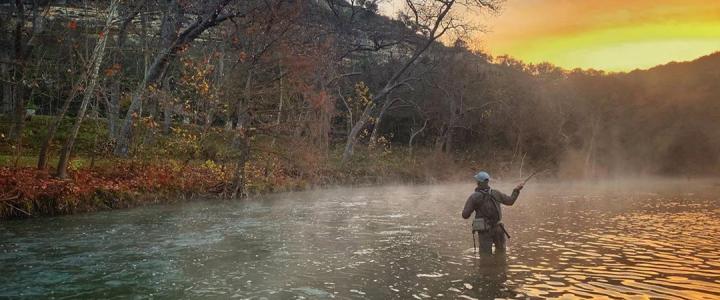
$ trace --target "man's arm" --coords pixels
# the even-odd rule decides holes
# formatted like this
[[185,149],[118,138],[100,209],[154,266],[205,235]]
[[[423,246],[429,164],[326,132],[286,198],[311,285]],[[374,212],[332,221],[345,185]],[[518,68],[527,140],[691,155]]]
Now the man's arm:
[[513,191],[511,195],[509,196],[499,191],[495,191],[496,201],[497,201],[505,205],[511,206],[515,203],[519,195],[520,191],[523,187],[523,185],[518,185]]
[[462,212],[462,216],[464,219],[468,219],[471,215],[474,210],[474,198],[472,194],[467,200],[465,204],[464,208]]

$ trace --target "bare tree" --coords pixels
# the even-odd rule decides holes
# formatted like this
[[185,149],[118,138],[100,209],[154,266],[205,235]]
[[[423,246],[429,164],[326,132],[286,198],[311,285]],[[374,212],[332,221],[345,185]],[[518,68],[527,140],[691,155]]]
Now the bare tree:
[[[122,62],[126,57],[124,49],[128,40],[129,31],[133,22],[140,13],[145,9],[149,9],[147,0],[132,0],[124,12],[118,12],[122,17],[115,39],[115,46],[113,50],[112,61],[114,67],[118,67],[116,78],[110,78],[108,83],[109,87],[109,92],[103,97],[106,110],[106,114],[108,125],[108,135],[111,140],[116,140],[119,129],[118,127],[120,110],[121,81],[117,79],[121,76],[126,75],[123,71]],[[146,38],[143,34],[143,40]]]
[[[12,63],[14,76],[13,79],[14,86],[12,90],[14,109],[14,123],[11,135],[15,140],[15,167],[17,167],[19,158],[22,153],[22,142],[26,110],[25,106],[27,89],[26,76],[25,72],[27,68],[28,60],[31,54],[36,37],[43,28],[44,19],[47,14],[47,9],[41,13],[40,8],[40,3],[35,2],[29,7],[30,11],[28,12],[25,1],[19,0],[14,1],[15,15],[15,21],[13,32],[13,53],[14,60]],[[26,24],[28,18],[31,18],[31,26],[29,34],[27,31]]]
[[[373,96],[372,103],[380,103],[388,93],[414,79],[406,78],[406,74],[429,47],[450,31],[464,31],[472,28],[454,15],[453,10],[457,7],[469,9],[484,9],[495,11],[499,9],[499,1],[495,0],[405,0],[405,12],[401,16],[401,20],[410,28],[414,30],[416,35],[420,36],[422,40],[407,59],[378,92]],[[349,132],[343,154],[342,160],[347,161],[353,153],[353,149],[358,140],[358,135],[366,125],[377,108],[376,105],[368,105]]]
[[[39,152],[37,167],[39,169],[46,169],[49,156],[49,151],[58,129],[69,108],[72,101],[76,98],[83,87],[87,89],[88,82],[91,81],[93,76],[97,77],[97,72],[95,72],[95,51],[80,80],[72,89],[70,95],[66,98],[60,111],[51,125]],[[108,134],[112,140],[116,132],[116,125],[119,107],[120,80],[112,80],[111,84],[111,89],[109,97],[106,94],[104,98],[107,112],[108,126]],[[116,40],[116,46],[113,52],[114,56],[112,61],[117,62],[117,59],[123,55],[121,49],[126,39],[128,28],[132,21],[139,13],[144,4],[144,0],[136,0],[129,13],[122,21],[117,33]],[[109,33],[106,27],[102,32],[106,34]],[[118,2],[118,12],[120,7]],[[104,36],[101,38],[109,38]]]
[[408,144],[409,153],[412,154],[413,152],[413,144],[416,137],[418,135],[423,132],[426,128],[429,121],[429,119],[425,119],[422,126],[416,130],[415,119],[413,119],[413,123],[412,125],[409,139]]
[[95,87],[97,83],[99,70],[105,54],[106,43],[109,35],[113,20],[117,12],[118,6],[120,0],[112,0],[108,9],[108,14],[104,28],[100,33],[90,61],[88,83],[84,91],[83,99],[80,106],[75,122],[63,147],[61,153],[57,168],[57,177],[64,178],[67,176],[67,167],[76,138],[83,121],[87,107],[94,94]]

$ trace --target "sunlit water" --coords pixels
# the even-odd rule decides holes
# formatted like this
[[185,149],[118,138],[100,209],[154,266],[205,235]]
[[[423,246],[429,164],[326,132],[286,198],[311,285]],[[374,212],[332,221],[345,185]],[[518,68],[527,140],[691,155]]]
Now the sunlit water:
[[[230,298],[275,299],[370,298],[374,299],[580,297],[679,299],[720,299],[720,184],[711,181],[624,184],[576,185],[529,184],[517,204],[504,210],[504,219],[511,236],[506,260],[480,261],[474,255],[468,220],[460,219],[460,211],[473,185],[411,186],[325,190],[275,195],[250,201],[209,201],[71,216],[0,223],[0,297],[85,298]],[[496,187],[509,193],[507,185]]]

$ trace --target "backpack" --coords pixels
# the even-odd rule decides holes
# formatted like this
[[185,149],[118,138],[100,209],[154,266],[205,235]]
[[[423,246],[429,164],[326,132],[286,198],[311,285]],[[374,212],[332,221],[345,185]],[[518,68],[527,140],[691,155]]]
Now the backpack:
[[483,202],[488,201],[492,201],[489,203],[483,203],[483,205],[491,204],[493,208],[496,213],[494,216],[485,216],[478,218],[476,217],[473,221],[472,228],[473,226],[473,232],[477,231],[482,232],[489,230],[495,226],[499,222],[500,214],[499,208],[497,203],[492,194],[492,190],[490,189],[486,192],[479,191],[479,193],[483,194]]

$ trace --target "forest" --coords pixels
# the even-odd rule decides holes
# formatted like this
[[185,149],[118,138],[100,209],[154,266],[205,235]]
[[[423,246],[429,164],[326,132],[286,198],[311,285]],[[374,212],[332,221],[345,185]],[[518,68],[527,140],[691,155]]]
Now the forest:
[[507,180],[544,169],[546,179],[590,180],[631,177],[706,177],[720,174],[720,71],[720,52],[689,62],[674,62],[646,70],[618,73],[579,69],[567,70],[548,63],[530,64],[508,56],[490,56],[474,38],[483,26],[464,19],[459,10],[488,14],[501,13],[502,0],[406,0],[396,15],[382,14],[377,0],[188,0],[30,1],[0,1],[0,218],[58,214],[126,207],[202,195],[235,198],[261,193],[333,185],[468,180],[479,167]]

